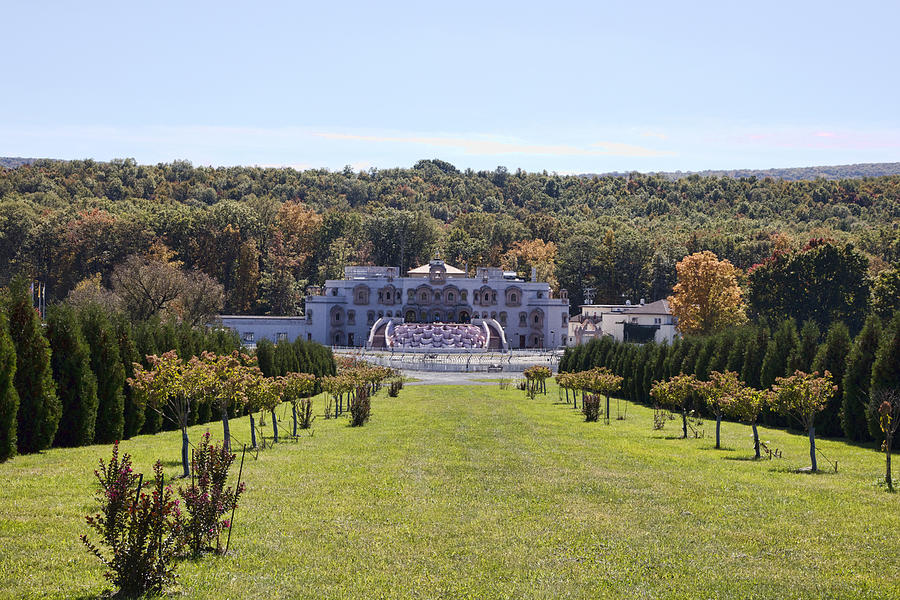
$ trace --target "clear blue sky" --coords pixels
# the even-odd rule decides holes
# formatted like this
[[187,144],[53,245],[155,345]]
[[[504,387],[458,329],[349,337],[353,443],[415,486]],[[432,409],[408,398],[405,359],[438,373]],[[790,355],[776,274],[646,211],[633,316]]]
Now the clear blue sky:
[[435,2],[114,2],[0,2],[0,155],[106,159],[130,156],[145,164],[186,158],[196,164],[354,168],[409,166],[421,158],[441,158],[462,167],[585,172],[800,166],[900,160],[900,2],[729,2]]

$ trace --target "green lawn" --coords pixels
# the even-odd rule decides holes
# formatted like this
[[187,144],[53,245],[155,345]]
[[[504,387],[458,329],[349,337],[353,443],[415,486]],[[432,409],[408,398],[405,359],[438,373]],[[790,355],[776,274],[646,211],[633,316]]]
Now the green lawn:
[[[784,451],[785,459],[753,462],[749,427],[723,423],[723,450],[713,450],[714,423],[706,422],[707,439],[679,440],[680,421],[670,421],[663,431],[652,431],[652,411],[631,404],[627,421],[585,424],[579,413],[557,402],[556,388],[532,401],[516,390],[500,391],[497,386],[409,386],[394,400],[381,393],[373,403],[373,419],[362,429],[347,428],[346,421],[316,419],[313,436],[267,450],[245,464],[246,495],[238,511],[230,556],[181,562],[176,593],[192,598],[524,598],[792,598],[900,598],[900,495],[887,494],[877,483],[883,469],[883,454],[837,441],[819,441],[823,453],[840,461],[839,474],[798,474],[793,471],[809,463],[806,437],[762,428],[761,437]],[[16,458],[0,466],[0,597],[95,597],[108,589],[97,561],[87,554],[77,537],[86,530],[82,516],[94,510],[92,470],[110,447],[94,446]],[[167,433],[123,442],[138,469],[148,474],[156,456],[167,460],[167,474],[178,475],[179,433]],[[247,418],[232,421],[237,437],[248,438]],[[214,436],[221,436],[221,425],[210,425]],[[206,426],[191,430],[195,440]]]

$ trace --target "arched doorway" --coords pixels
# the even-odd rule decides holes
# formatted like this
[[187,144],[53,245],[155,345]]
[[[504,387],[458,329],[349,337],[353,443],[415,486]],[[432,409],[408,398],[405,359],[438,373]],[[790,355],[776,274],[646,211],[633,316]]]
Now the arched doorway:
[[404,320],[408,323],[412,323],[416,322],[416,312],[413,310],[407,310],[405,314]]
[[467,311],[460,311],[459,316],[459,322],[462,323],[470,323],[471,319],[471,314]]

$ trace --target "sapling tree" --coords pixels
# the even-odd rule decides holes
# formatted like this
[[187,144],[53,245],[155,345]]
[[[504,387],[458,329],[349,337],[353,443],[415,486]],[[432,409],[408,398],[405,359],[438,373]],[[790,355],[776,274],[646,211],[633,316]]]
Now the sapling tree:
[[603,366],[590,370],[590,386],[596,391],[604,394],[606,401],[606,419],[608,424],[610,419],[610,395],[615,392],[621,389],[624,378],[616,375]]
[[679,410],[682,416],[683,430],[683,440],[688,437],[687,413],[693,405],[696,396],[702,384],[692,375],[677,375],[665,381],[655,383],[651,389],[651,397],[662,406]]
[[739,393],[743,386],[740,381],[737,373],[729,371],[723,372],[714,371],[709,374],[710,381],[699,383],[698,390],[705,403],[716,418],[716,449],[721,449],[720,438],[721,421],[726,403],[735,395]]
[[721,397],[719,401],[723,413],[727,416],[738,419],[751,425],[754,438],[755,459],[761,458],[759,436],[757,426],[757,422],[760,412],[771,402],[771,391],[763,391],[742,385],[735,393]]
[[187,429],[190,420],[191,408],[191,400],[201,397],[208,392],[208,383],[205,371],[197,366],[197,362],[185,364],[173,349],[160,356],[151,355],[146,357],[152,368],[148,370],[138,363],[134,364],[134,376],[129,381],[137,401],[149,407],[174,423],[182,431],[182,447],[181,454],[184,477],[190,477],[190,466],[188,454],[189,440]]
[[872,393],[868,409],[873,413],[873,418],[877,418],[884,438],[882,449],[886,455],[886,475],[885,480],[889,491],[893,492],[891,465],[891,456],[893,440],[900,424],[900,392],[896,389],[879,389]]
[[216,408],[223,424],[224,447],[226,451],[231,451],[229,417],[229,407],[247,404],[247,386],[252,379],[262,377],[262,372],[255,366],[256,358],[235,351],[228,355],[217,355],[205,351],[199,360],[195,357],[191,362],[191,367],[198,370],[205,393],[204,398]]
[[809,374],[796,370],[793,376],[776,378],[773,388],[774,394],[772,404],[774,409],[781,414],[796,418],[808,432],[810,445],[811,472],[817,472],[817,465],[815,443],[815,416],[824,409],[836,390],[830,372],[826,371],[822,377],[816,372]]
[[246,402],[251,422],[251,446],[256,448],[255,422],[252,411],[259,410],[269,410],[271,414],[273,423],[273,441],[278,442],[278,429],[275,409],[281,400],[283,385],[280,379],[263,377],[254,366],[256,373],[252,373],[248,378],[246,388]]
[[293,436],[297,435],[299,419],[301,428],[308,428],[311,423],[311,402],[308,397],[315,391],[315,375],[303,373],[291,373],[283,378],[283,399],[291,403],[293,419]]

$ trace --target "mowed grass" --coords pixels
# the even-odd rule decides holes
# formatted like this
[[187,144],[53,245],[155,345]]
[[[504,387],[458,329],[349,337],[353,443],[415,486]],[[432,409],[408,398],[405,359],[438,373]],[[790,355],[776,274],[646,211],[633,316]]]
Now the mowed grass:
[[[680,421],[670,421],[663,431],[652,431],[652,410],[630,404],[626,421],[583,423],[581,413],[558,402],[556,389],[531,401],[520,391],[488,386],[407,386],[395,400],[381,392],[373,403],[373,419],[363,428],[348,428],[345,420],[315,420],[314,435],[268,449],[244,464],[248,489],[236,517],[231,554],[180,562],[178,585],[169,593],[195,598],[900,598],[900,498],[877,485],[885,457],[872,449],[821,439],[821,450],[840,463],[840,472],[812,475],[793,472],[808,463],[808,439],[780,430],[761,429],[761,437],[784,452],[785,459],[753,461],[749,427],[723,423],[723,450],[714,450],[714,422],[707,422],[705,439],[679,440]],[[94,510],[92,473],[98,458],[110,455],[106,445],[20,456],[0,466],[0,597],[96,597],[108,589],[98,562],[85,551],[77,537],[87,530],[82,517]],[[152,461],[161,456],[169,476],[179,475],[179,433],[166,433],[122,442],[140,471],[150,474]],[[247,418],[232,421],[236,437],[248,439]],[[221,424],[208,425],[215,437],[221,437]],[[207,427],[192,428],[193,441]]]

